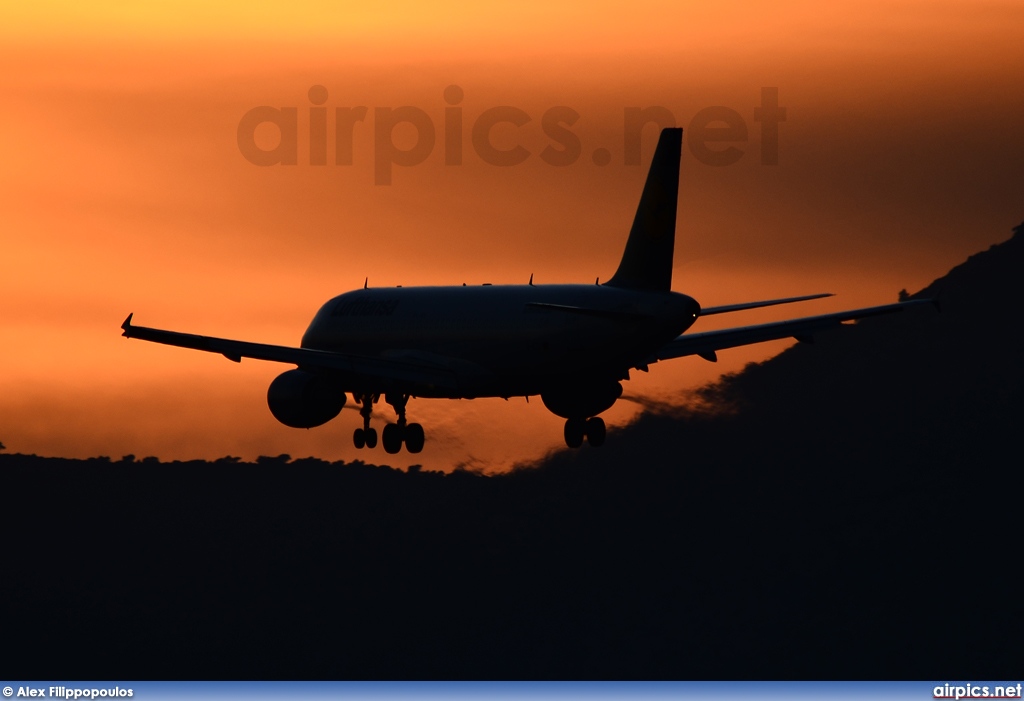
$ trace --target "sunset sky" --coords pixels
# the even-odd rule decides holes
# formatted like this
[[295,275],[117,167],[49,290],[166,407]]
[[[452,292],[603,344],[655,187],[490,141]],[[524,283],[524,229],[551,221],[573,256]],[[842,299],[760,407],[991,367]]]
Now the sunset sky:
[[[625,164],[624,110],[662,106],[685,128],[704,107],[724,106],[740,114],[749,132],[736,164],[716,167],[683,150],[674,285],[706,306],[805,293],[835,292],[829,300],[700,321],[702,330],[890,302],[902,287],[915,291],[980,249],[1007,238],[1024,217],[1024,4],[1016,0],[809,2],[694,2],[458,4],[296,2],[286,3],[8,3],[0,12],[2,263],[0,292],[0,438],[8,451],[70,457],[134,455],[178,459],[288,454],[438,468],[503,469],[562,445],[562,423],[536,400],[412,401],[409,416],[427,429],[427,447],[420,456],[353,450],[354,411],[309,432],[285,428],[266,409],[266,387],[286,366],[247,360],[238,366],[219,356],[125,340],[117,327],[133,311],[136,324],[295,346],[321,302],[357,286],[440,284],[591,282],[615,271],[659,131],[653,123],[643,130],[641,165]],[[781,342],[721,353],[717,366],[695,358],[662,363],[626,385],[626,397],[605,415],[613,427],[629,421],[645,398],[679,403],[686,390],[787,347]],[[391,185],[375,184],[375,114],[405,105],[423,109],[435,127],[435,145],[421,164],[393,167]],[[257,166],[238,149],[238,123],[249,110],[263,106],[297,109],[297,164]],[[525,147],[530,154],[521,164],[501,167],[484,162],[472,147],[471,126],[486,109],[515,106],[531,117],[524,126],[498,125],[491,134],[495,148]],[[581,156],[566,167],[549,165],[539,155],[553,143],[541,126],[544,112],[559,106],[575,109]],[[765,87],[776,88],[787,119],[779,125],[778,165],[762,165],[761,127],[754,115]],[[328,165],[310,165],[310,90],[326,87]],[[446,165],[445,89],[462,88],[462,165]],[[335,165],[335,108],[367,107],[367,117],[353,128],[351,165]],[[397,149],[413,148],[417,130],[401,124],[392,133]],[[278,142],[273,126],[260,125],[253,138],[265,150]],[[597,148],[611,155],[606,166],[594,162]],[[393,413],[381,403],[376,426]]]

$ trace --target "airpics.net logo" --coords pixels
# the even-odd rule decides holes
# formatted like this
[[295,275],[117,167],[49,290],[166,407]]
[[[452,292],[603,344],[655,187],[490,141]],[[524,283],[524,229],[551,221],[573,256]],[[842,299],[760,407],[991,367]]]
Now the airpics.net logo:
[[1020,699],[1022,692],[1022,683],[989,686],[969,683],[957,685],[947,683],[933,687],[933,699],[951,699],[955,701],[961,699]]
[[[467,128],[471,150],[480,161],[500,168],[520,165],[536,155],[549,166],[564,167],[576,163],[585,151],[580,136],[572,129],[581,118],[580,112],[566,105],[549,106],[540,116],[540,127],[549,143],[535,153],[523,145],[520,130],[535,119],[528,111],[509,105],[495,106],[467,116],[462,105],[466,94],[459,85],[450,85],[443,90],[444,114],[440,131],[428,111],[416,106],[376,107],[358,106],[328,106],[328,88],[316,84],[308,89],[309,105],[302,107],[260,105],[245,112],[237,126],[237,145],[244,159],[257,166],[299,166],[299,129],[308,130],[309,154],[304,166],[353,166],[357,130],[372,129],[372,155],[375,185],[391,185],[395,167],[413,167],[426,162],[440,142],[446,167],[463,165]],[[747,119],[740,111],[721,105],[702,108],[685,124],[679,124],[674,114],[664,106],[623,107],[621,162],[627,166],[640,166],[643,127],[653,123],[660,128],[683,126],[688,150],[700,163],[717,167],[735,164],[744,157],[749,131]],[[760,128],[760,164],[771,167],[779,163],[779,125],[786,120],[786,107],[780,107],[777,87],[762,87],[760,104],[747,113]],[[603,145],[589,148],[590,157],[597,166],[608,166],[615,154]],[[277,143],[271,148],[262,147],[256,131],[266,132],[265,125],[276,132]],[[407,139],[396,142],[396,133],[415,131],[415,140],[406,148]],[[328,136],[333,136],[334,150],[329,159]],[[493,135],[498,129],[505,136],[498,145]],[[508,131],[514,134],[509,144]]]

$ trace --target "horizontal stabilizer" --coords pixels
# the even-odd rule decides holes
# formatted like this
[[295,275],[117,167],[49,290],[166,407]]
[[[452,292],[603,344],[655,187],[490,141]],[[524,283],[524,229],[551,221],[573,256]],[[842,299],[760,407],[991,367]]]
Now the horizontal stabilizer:
[[701,309],[700,316],[707,316],[715,314],[726,313],[745,310],[791,303],[811,300],[834,296],[833,293],[821,293],[796,297],[751,302],[705,308]]

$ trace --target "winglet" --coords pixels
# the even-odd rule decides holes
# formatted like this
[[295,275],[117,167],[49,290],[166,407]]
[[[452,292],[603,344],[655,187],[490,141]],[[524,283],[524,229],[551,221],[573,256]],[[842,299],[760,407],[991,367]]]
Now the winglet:
[[123,333],[122,335],[130,338],[131,322],[134,313],[130,313],[124,321],[121,326]]

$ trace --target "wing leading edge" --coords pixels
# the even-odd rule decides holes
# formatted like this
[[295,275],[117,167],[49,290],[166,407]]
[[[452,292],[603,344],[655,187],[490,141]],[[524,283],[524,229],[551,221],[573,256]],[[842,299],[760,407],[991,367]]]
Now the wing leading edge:
[[926,304],[935,305],[934,300],[914,300],[823,315],[713,331],[684,334],[671,341],[647,359],[646,364],[685,356],[696,355],[710,361],[717,360],[716,351],[751,344],[787,338],[794,338],[801,341],[810,341],[813,333],[839,327],[845,322],[878,315],[900,312],[908,307]]

